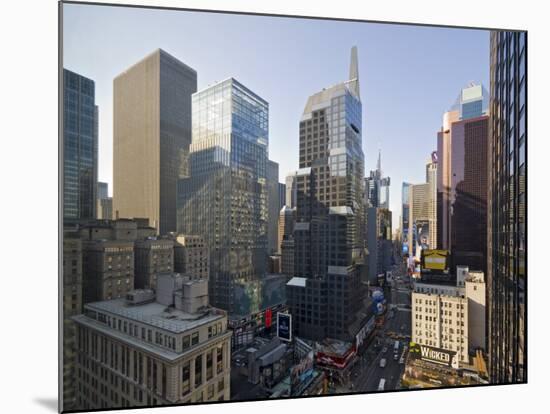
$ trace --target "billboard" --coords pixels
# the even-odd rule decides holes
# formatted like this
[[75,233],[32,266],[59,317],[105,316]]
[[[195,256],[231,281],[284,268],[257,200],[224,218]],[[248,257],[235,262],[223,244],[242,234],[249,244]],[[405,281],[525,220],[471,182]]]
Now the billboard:
[[448,250],[442,250],[429,249],[425,250],[422,250],[421,257],[421,264],[422,270],[433,271],[447,271],[449,268],[449,259],[450,255]]
[[414,342],[410,342],[409,358],[418,359],[432,363],[443,365],[449,367],[453,367],[453,360],[456,354],[456,352],[428,346],[419,344]]
[[290,314],[284,313],[277,313],[277,336],[282,340],[290,342],[292,338],[292,318]]
[[429,249],[431,244],[430,235],[430,224],[428,220],[416,220],[416,227],[418,244],[422,250]]

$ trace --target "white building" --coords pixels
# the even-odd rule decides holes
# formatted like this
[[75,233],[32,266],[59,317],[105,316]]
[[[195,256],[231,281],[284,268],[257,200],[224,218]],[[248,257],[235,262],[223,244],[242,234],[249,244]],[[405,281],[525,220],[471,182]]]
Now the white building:
[[464,279],[457,277],[457,285],[422,283],[416,283],[412,295],[412,342],[456,352],[456,356],[452,363],[454,367],[471,364],[469,355],[477,349],[486,349],[485,316],[485,284],[483,272],[470,272],[466,269],[460,269],[469,275]]
[[152,290],[139,290],[131,292],[124,298],[86,304],[84,314],[73,317],[77,327],[77,349],[76,380],[77,407],[82,410],[123,407],[132,407],[196,402],[230,400],[230,343],[231,331],[227,331],[227,316],[225,312],[208,306],[207,280],[196,280],[176,274],[162,274],[158,276],[156,296]]

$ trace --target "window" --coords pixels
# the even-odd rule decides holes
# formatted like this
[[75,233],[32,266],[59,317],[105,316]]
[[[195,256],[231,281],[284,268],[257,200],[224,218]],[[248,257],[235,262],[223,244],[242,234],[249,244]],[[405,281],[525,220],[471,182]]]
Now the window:
[[188,361],[183,365],[182,370],[182,395],[186,395],[190,390],[190,361]]
[[199,334],[198,332],[194,332],[191,336],[191,344],[192,346],[198,344],[199,340]]
[[195,362],[195,387],[199,387],[201,385],[202,381],[202,361],[203,355],[201,354],[196,357]]

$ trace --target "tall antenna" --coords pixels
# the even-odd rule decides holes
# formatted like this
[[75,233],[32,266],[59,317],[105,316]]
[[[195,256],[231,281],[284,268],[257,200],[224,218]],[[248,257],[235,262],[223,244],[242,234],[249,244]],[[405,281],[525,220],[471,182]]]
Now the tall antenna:
[[353,46],[351,49],[350,67],[349,74],[349,87],[353,94],[355,94],[358,99],[360,99],[359,76],[358,68],[358,64],[357,47]]

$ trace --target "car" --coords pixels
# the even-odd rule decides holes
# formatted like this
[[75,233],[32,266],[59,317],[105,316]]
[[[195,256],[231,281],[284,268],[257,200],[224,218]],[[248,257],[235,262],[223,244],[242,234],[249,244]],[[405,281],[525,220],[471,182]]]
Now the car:
[[384,368],[386,365],[386,360],[387,359],[383,358],[381,359],[379,364],[380,368]]
[[398,354],[394,354],[394,359],[396,362],[399,358],[399,355]]
[[388,349],[387,346],[384,346],[382,350],[382,353],[386,354],[384,353],[386,353]]
[[385,378],[381,378],[378,386],[378,391],[383,391],[385,386],[385,382],[386,382]]
[[401,357],[399,360],[399,364],[404,364],[404,357]]

